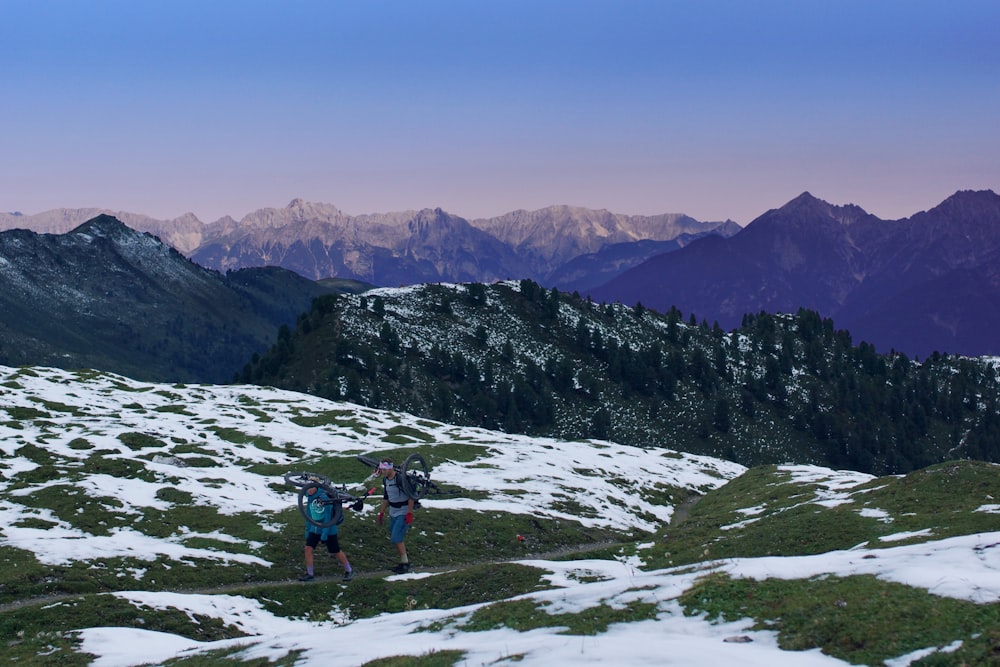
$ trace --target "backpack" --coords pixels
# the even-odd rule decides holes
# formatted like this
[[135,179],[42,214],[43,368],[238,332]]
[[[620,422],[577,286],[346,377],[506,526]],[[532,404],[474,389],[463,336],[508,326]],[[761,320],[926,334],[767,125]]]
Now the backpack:
[[[402,474],[397,472],[393,480],[394,484],[403,495],[409,497],[401,482]],[[397,508],[408,505],[408,501],[403,501],[395,503],[391,502],[389,503],[390,507]],[[387,499],[388,497],[387,485],[389,480],[383,476],[383,487],[384,495]],[[420,501],[415,499],[413,505],[414,510],[420,508]]]

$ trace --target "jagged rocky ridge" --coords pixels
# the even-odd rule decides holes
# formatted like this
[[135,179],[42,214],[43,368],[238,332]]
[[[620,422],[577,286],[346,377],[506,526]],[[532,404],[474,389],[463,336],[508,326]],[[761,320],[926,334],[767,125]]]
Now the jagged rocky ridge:
[[[250,213],[238,221],[228,217],[204,225],[190,213],[168,222],[121,211],[113,214],[131,227],[154,234],[204,267],[224,271],[248,267],[281,266],[313,280],[336,276],[384,286],[430,282],[491,282],[498,279],[530,278],[568,290],[587,288],[640,263],[656,253],[673,250],[705,234],[731,235],[740,229],[734,222],[700,222],[684,215],[631,216],[567,206],[555,206],[535,211],[515,211],[496,218],[469,220],[437,209],[351,216],[328,204],[309,203],[297,198],[284,208],[266,208]],[[32,216],[0,215],[0,229],[24,226],[36,231],[63,233],[104,211],[93,209],[63,209]],[[586,272],[571,263],[585,256]]]

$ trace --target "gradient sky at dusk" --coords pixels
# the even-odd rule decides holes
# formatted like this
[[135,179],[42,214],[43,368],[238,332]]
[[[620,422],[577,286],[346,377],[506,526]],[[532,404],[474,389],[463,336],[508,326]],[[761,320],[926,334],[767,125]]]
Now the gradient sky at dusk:
[[701,220],[733,219],[742,224],[806,191],[835,204],[855,203],[883,218],[900,218],[935,205],[958,189],[1000,189],[1000,3],[995,0],[810,2],[806,0],[531,0],[266,1],[252,0],[0,0],[0,210],[33,214],[55,208],[99,207],[171,218],[190,211],[206,222],[228,214],[238,218],[260,207],[283,207],[293,198],[330,203],[351,214],[435,207],[472,219],[560,203],[638,215],[681,211]]

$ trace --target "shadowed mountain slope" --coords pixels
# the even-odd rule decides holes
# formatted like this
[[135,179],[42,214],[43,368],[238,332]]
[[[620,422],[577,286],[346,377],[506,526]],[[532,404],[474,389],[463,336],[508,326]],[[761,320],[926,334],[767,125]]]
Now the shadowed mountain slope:
[[150,235],[134,231],[111,216],[101,215],[65,234],[53,235],[14,230],[0,233],[0,363],[48,365],[65,368],[91,367],[123,373],[141,380],[227,382],[252,354],[263,351],[274,341],[280,325],[294,322],[299,313],[308,309],[314,296],[332,291],[284,269],[252,269],[223,275],[200,267]]
[[936,351],[974,355],[1000,354],[1000,339],[981,334],[1000,329],[1000,272],[996,269],[1000,252],[1000,196],[990,191],[957,193],[935,208],[898,221],[883,221],[855,206],[834,206],[805,193],[778,209],[768,211],[731,238],[712,237],[699,240],[676,252],[657,256],[588,292],[595,300],[642,304],[663,311],[675,307],[728,328],[738,326],[746,312],[795,312],[799,307],[814,310],[848,328],[858,338],[875,344],[883,351],[894,349],[922,357]]

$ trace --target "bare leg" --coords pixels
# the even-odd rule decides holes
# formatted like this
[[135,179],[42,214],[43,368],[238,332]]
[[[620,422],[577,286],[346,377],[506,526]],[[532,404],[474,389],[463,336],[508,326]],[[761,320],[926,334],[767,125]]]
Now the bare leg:
[[309,546],[305,546],[304,551],[304,556],[307,574],[312,575],[314,574],[314,548]]

